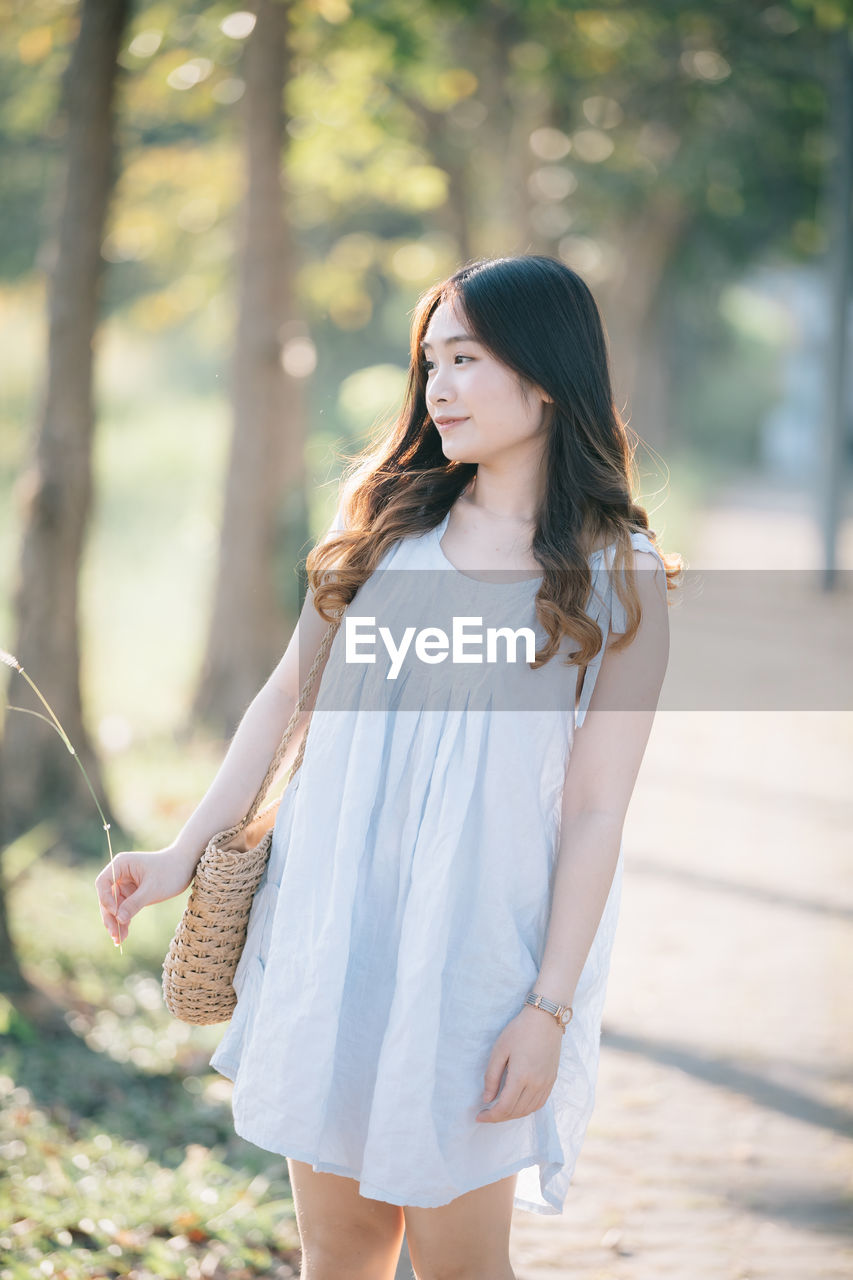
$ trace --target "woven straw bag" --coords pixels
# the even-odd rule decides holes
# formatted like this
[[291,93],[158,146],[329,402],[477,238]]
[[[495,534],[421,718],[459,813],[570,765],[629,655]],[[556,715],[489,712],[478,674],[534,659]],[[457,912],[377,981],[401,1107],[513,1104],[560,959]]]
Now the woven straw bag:
[[[255,798],[244,818],[237,824],[212,836],[196,866],[190,895],[163,964],[163,992],[166,1006],[177,1019],[194,1024],[212,1024],[229,1020],[238,1001],[232,982],[246,939],[250,909],[270,854],[274,827],[281,796],[261,811],[260,807],[273,780],[340,623],[335,620],[327,630],[282,739]],[[288,784],[302,763],[308,731],[307,725],[288,779]]]

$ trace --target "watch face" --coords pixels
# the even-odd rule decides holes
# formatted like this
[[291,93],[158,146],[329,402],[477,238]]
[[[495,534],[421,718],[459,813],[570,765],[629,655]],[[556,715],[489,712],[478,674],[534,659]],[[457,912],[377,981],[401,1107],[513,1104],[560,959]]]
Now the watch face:
[[572,1015],[570,1009],[566,1008],[562,1012],[560,1016],[560,1021],[564,1026],[568,1025]]

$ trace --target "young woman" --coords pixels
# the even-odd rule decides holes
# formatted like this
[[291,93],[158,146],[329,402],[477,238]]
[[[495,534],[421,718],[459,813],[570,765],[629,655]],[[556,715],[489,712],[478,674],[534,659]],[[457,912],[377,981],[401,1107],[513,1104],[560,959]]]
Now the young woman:
[[[341,621],[322,672],[302,762],[281,798],[268,868],[256,895],[235,985],[239,1003],[211,1065],[234,1081],[234,1127],[248,1140],[287,1157],[302,1244],[304,1280],[387,1280],[394,1275],[404,1230],[417,1279],[508,1280],[511,1210],[560,1213],[593,1107],[604,994],[621,883],[623,823],[649,735],[668,658],[668,593],[680,572],[679,556],[663,556],[631,489],[632,450],[613,401],[602,322],[589,289],[574,271],[545,256],[476,261],[426,292],[414,313],[408,391],[398,421],[351,467],[333,525],[308,558],[310,592],[286,653],[244,716],[213,785],[172,846],[150,853],[121,853],[115,860],[118,902],[109,865],[96,881],[104,924],[117,942],[140,907],[184,891],[209,837],[239,820],[255,795],[330,621]],[[500,641],[477,660],[452,628],[488,618],[497,621]],[[523,644],[519,661],[508,656],[513,632]]]

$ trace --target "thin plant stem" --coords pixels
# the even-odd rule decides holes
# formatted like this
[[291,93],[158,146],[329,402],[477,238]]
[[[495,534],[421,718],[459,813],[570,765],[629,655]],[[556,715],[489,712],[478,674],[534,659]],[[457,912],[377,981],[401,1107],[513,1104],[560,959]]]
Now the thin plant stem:
[[[118,903],[118,891],[115,874],[114,859],[110,836],[110,828],[84,766],[54,711],[35,683],[17,659],[7,651],[0,648],[0,661],[23,675],[49,713],[50,719],[39,712],[8,704],[8,709],[15,710],[34,715],[49,724],[59,735],[68,751],[74,758],[79,766],[99,813],[107,839],[110,865],[112,870],[114,895]],[[119,940],[119,952],[123,954],[122,944]]]

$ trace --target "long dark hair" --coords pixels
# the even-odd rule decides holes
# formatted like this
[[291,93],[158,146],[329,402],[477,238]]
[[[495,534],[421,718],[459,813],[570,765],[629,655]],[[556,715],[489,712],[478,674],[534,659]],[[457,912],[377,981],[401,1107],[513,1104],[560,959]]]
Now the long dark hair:
[[[541,255],[475,260],[423,293],[415,309],[411,329],[410,365],[404,402],[394,422],[379,429],[378,438],[351,461],[343,477],[345,530],[313,548],[305,565],[317,609],[328,622],[346,606],[396,540],[421,534],[438,525],[477,471],[477,464],[448,461],[442,450],[441,438],[427,410],[424,357],[420,345],[433,312],[442,301],[455,303],[473,335],[524,383],[537,386],[552,398],[544,457],[545,485],[531,545],[544,576],[536,597],[537,613],[548,638],[531,665],[534,669],[553,657],[565,633],[580,644],[570,661],[586,666],[601,645],[601,631],[584,610],[591,590],[590,551],[601,545],[615,544],[615,587],[627,613],[627,632],[614,645],[621,648],[636,635],[641,611],[632,570],[630,532],[644,531],[657,546],[645,509],[632,499],[633,453],[627,428],[614,404],[604,327],[592,293],[580,276],[560,261]],[[664,556],[668,590],[675,588],[683,564],[678,553]]]

